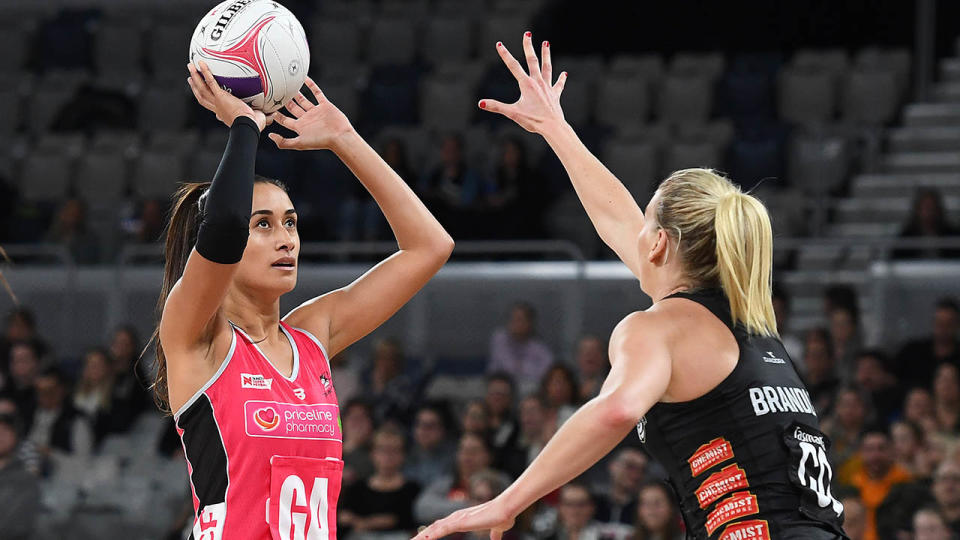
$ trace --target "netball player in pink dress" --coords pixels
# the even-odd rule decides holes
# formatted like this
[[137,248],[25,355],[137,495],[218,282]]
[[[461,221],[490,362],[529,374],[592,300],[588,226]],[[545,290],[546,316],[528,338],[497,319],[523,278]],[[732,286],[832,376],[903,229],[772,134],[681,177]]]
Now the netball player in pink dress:
[[[278,114],[267,118],[220,88],[206,66],[189,66],[189,83],[198,101],[231,129],[221,165],[210,184],[185,184],[176,194],[166,241],[166,265],[159,309],[157,395],[173,413],[186,455],[196,514],[192,537],[198,540],[243,539],[297,539],[324,540],[336,538],[335,516],[342,471],[342,440],[337,401],[328,359],[378,327],[410,299],[442,266],[452,251],[453,241],[407,185],[352,128],[347,118],[327,100],[312,79],[306,81],[318,104],[299,95],[286,106],[292,118]],[[399,250],[344,288],[313,298],[281,318],[279,298],[296,287],[299,246],[296,208],[279,182],[253,176],[259,132],[273,119],[298,135],[289,139],[270,135],[277,147],[304,150],[330,149],[347,165],[378,203],[396,236]]]

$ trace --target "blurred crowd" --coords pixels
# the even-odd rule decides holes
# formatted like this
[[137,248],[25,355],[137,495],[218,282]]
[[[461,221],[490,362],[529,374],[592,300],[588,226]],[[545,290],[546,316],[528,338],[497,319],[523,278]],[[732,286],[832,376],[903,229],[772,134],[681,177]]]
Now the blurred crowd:
[[[539,338],[535,308],[519,301],[511,308],[501,328],[492,329],[480,399],[428,399],[431,374],[415,369],[399,338],[377,340],[368,359],[343,354],[332,359],[333,377],[341,405],[345,468],[339,508],[339,533],[342,538],[404,538],[417,528],[455,510],[492,499],[523,471],[577,407],[598,394],[608,368],[604,337],[583,335],[568,354]],[[846,529],[853,540],[928,540],[960,537],[960,307],[955,299],[943,298],[932,308],[929,334],[890,351],[864,347],[859,326],[858,298],[852,289],[834,285],[823,294],[823,326],[794,332],[788,319],[790,297],[776,289],[774,305],[784,345],[807,384],[825,432],[830,436],[834,492],[846,507]],[[117,447],[109,441],[128,436],[143,417],[157,417],[148,388],[150,362],[138,360],[142,345],[132,328],[117,328],[107,345],[74,358],[44,341],[41,326],[26,308],[9,313],[0,343],[0,525],[5,538],[28,538],[46,499],[38,486]],[[645,453],[632,433],[615,451],[581,477],[544,498],[521,515],[508,538],[563,539],[683,539],[684,526],[662,468]],[[147,446],[168,462],[184,466],[181,447],[169,417],[148,438]],[[170,529],[172,539],[190,522],[191,504],[186,483],[182,483],[179,519]]]

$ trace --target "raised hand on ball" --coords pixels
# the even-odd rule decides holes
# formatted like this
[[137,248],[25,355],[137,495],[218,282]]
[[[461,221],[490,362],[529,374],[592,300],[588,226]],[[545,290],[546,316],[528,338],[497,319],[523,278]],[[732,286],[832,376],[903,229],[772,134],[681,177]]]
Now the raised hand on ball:
[[276,133],[268,134],[269,138],[281,149],[309,150],[326,149],[333,149],[339,139],[344,135],[352,132],[353,128],[346,116],[326,98],[322,91],[311,78],[307,77],[305,83],[317,102],[313,103],[301,93],[292,99],[285,107],[290,116],[278,112],[271,115],[272,120],[295,133],[297,137],[285,138]]
[[549,126],[565,121],[559,100],[567,78],[567,72],[562,72],[554,84],[549,42],[543,41],[541,49],[542,61],[538,61],[532,42],[532,32],[526,32],[523,39],[523,45],[527,66],[527,73],[502,43],[498,42],[496,46],[498,53],[507,67],[519,83],[521,95],[517,101],[511,104],[507,104],[491,99],[483,99],[478,104],[480,108],[506,116],[528,131],[542,134]]
[[201,61],[196,66],[192,63],[188,64],[188,69],[190,76],[187,80],[190,87],[198,102],[207,109],[215,113],[216,117],[227,126],[231,126],[236,118],[240,116],[246,116],[254,120],[261,132],[268,123],[266,116],[263,112],[253,109],[247,104],[222,88],[216,80],[205,62]]

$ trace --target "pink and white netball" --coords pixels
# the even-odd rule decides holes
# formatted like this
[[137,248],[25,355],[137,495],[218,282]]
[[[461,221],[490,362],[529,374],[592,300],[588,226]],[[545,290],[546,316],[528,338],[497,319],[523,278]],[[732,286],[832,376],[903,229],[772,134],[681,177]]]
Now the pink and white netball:
[[269,0],[227,0],[214,7],[198,24],[192,36],[189,57],[191,62],[205,61],[222,87],[255,108],[268,113],[278,110],[298,93],[305,80],[309,66],[309,49],[303,27],[294,15],[279,3]]

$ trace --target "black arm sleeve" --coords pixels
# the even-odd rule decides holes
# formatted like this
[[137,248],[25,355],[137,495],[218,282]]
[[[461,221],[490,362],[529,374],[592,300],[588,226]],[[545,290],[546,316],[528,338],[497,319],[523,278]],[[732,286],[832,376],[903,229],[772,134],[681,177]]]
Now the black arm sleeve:
[[246,116],[239,116],[234,121],[230,129],[228,141],[221,162],[201,205],[202,219],[197,234],[196,251],[210,261],[223,264],[234,264],[241,260],[247,241],[249,231],[248,224],[252,204],[254,168],[260,132],[255,122]]

